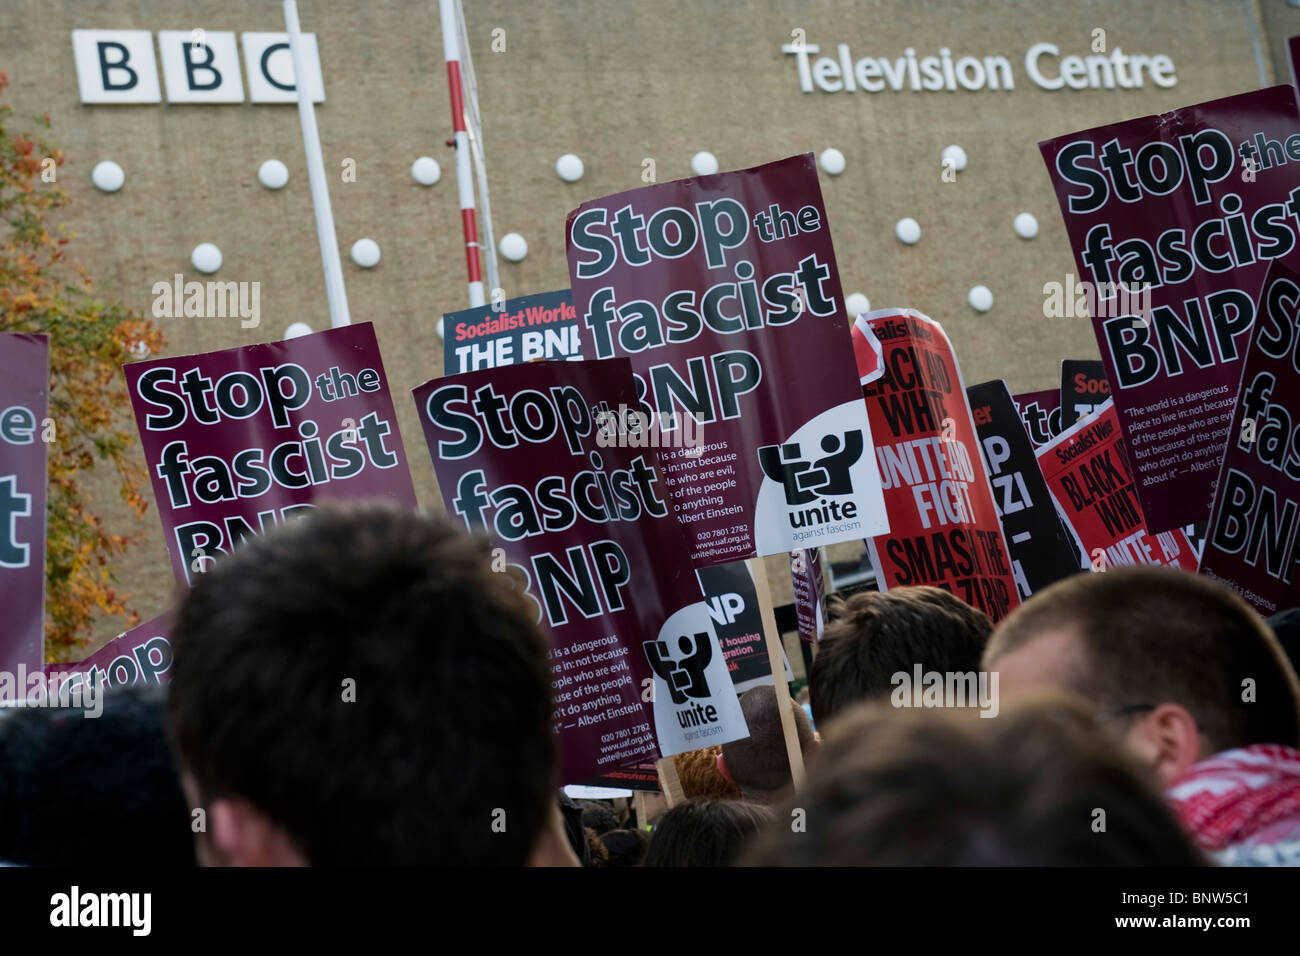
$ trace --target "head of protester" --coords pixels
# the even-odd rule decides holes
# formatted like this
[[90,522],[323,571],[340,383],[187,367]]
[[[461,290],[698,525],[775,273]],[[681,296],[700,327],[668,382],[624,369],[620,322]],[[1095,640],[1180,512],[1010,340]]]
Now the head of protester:
[[910,681],[919,668],[921,674],[976,674],[993,624],[987,615],[944,590],[927,585],[878,592],[859,592],[838,603],[820,641],[809,675],[810,703],[817,728],[856,703],[888,698],[897,689],[900,674]]
[[528,601],[509,575],[492,572],[488,544],[457,529],[443,516],[421,516],[378,504],[346,509],[333,505],[247,541],[198,578],[179,604],[173,637],[175,654],[166,714],[191,807],[204,810],[206,825],[197,837],[201,863],[237,865],[507,865],[534,862],[573,862],[556,801],[548,642]]
[[74,707],[12,707],[0,713],[0,861],[11,864],[53,867],[96,865],[104,860],[102,838],[128,845],[131,863],[162,868],[195,865],[192,824],[163,722],[163,694],[157,686],[136,685],[102,690],[104,697],[99,714]]
[[748,801],[721,799],[698,799],[677,805],[666,812],[655,827],[643,864],[647,867],[723,867],[735,865],[748,845],[773,819],[770,809]]
[[[745,799],[765,805],[773,805],[782,801],[792,786],[791,769],[775,689],[770,685],[758,685],[740,697],[740,705],[750,732],[748,737],[721,745],[721,752],[717,759],[718,769],[740,789]],[[806,761],[816,748],[817,742],[810,722],[802,707],[787,698],[787,703],[794,721],[800,749]]]
[[989,643],[983,666],[998,673],[1005,700],[1045,687],[1064,688],[1088,700],[1100,726],[1122,738],[1128,750],[1159,778],[1185,826],[1220,863],[1300,864],[1300,683],[1268,626],[1245,601],[1226,587],[1203,576],[1168,568],[1117,568],[1065,579],[1037,594],[1001,623]]
[[777,819],[800,819],[802,827],[776,826],[767,831],[744,862],[761,865],[810,866],[1190,866],[1204,863],[1144,770],[1107,736],[1098,734],[1087,706],[1062,695],[1045,700],[1026,700],[987,721],[968,708],[941,710],[897,710],[882,702],[861,705],[837,720],[809,769],[808,780],[795,805],[777,811]]

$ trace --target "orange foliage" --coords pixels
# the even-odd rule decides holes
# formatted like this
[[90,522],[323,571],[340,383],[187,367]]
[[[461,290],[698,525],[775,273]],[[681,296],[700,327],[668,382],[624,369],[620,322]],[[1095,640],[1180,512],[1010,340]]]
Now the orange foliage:
[[[76,659],[83,654],[92,625],[99,615],[120,616],[128,628],[140,622],[117,589],[112,563],[138,542],[139,534],[118,534],[105,527],[86,486],[88,473],[100,462],[115,470],[120,497],[141,517],[147,508],[144,470],[128,452],[137,437],[120,368],[125,361],[162,349],[161,331],[122,304],[95,298],[90,277],[82,267],[64,259],[67,236],[52,234],[45,217],[68,203],[67,195],[47,178],[63,164],[63,153],[40,136],[12,134],[7,127],[13,109],[0,101],[0,285],[0,330],[49,334],[51,350],[50,413],[56,432],[49,449],[46,568],[46,656],[50,661]],[[49,129],[47,113],[33,122]],[[0,95],[9,80],[0,70]]]

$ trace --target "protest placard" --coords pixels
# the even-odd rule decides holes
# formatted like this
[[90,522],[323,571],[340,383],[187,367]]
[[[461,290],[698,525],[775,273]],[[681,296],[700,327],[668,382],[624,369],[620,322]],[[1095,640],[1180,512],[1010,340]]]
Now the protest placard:
[[1048,442],[1062,431],[1061,412],[1061,393],[1059,389],[1050,389],[1013,395],[1013,399],[1025,429],[1035,450]]
[[1067,426],[1093,412],[1110,397],[1110,387],[1105,375],[1104,364],[1099,360],[1078,360],[1064,359],[1061,364],[1061,384],[1060,407],[1062,411],[1062,420]]
[[812,643],[819,641],[825,626],[825,611],[824,607],[825,587],[820,550],[815,549],[793,551],[790,558],[793,592],[798,632],[802,640]]
[[1113,400],[1107,400],[1098,410],[1077,422],[1036,452],[1040,469],[1066,526],[1081,547],[1084,570],[1103,571],[1112,566],[1150,564],[1178,566],[1193,572],[1197,556],[1182,529],[1153,533],[1146,526],[1137,493],[1135,478],[1125,449]]
[[537,360],[580,360],[582,356],[576,312],[573,307],[570,293],[568,289],[514,298],[479,307],[443,314],[444,368],[447,375]]
[[1300,605],[1295,579],[1300,559],[1300,273],[1300,255],[1272,263],[1258,301],[1257,320],[1248,350],[1200,562],[1199,571],[1231,587],[1266,616]]
[[4,624],[0,628],[0,672],[39,671],[44,659],[44,612],[47,455],[49,435],[49,341],[46,335],[0,333],[0,607],[4,613]]
[[865,357],[874,352],[863,368],[862,389],[876,446],[890,527],[889,533],[867,541],[880,589],[925,584],[944,588],[999,621],[1020,601],[962,377],[950,343],[939,324],[912,309],[877,310],[858,318],[853,334],[865,340],[871,350],[855,347],[855,354]]
[[79,662],[47,664],[45,670],[47,678],[58,678],[59,688],[87,681],[99,686],[116,687],[138,684],[159,685],[169,683],[173,656],[170,634],[170,614],[164,614],[131,629],[109,641],[94,653]]
[[416,388],[413,394],[448,513],[472,530],[487,532],[500,549],[501,571],[519,576],[552,638],[556,731],[560,741],[564,783],[586,782],[637,761],[739,739],[748,733],[701,587],[690,564],[689,544],[681,524],[674,518],[656,450],[626,445],[612,421],[619,406],[635,402],[635,386],[627,359],[522,364],[436,379]]
[[371,323],[359,323],[285,341],[127,364],[124,370],[176,580],[183,585],[243,539],[302,514],[323,500],[384,499],[414,510],[416,500],[374,331]]
[[[586,357],[629,356],[638,386],[631,413],[648,416],[667,432],[660,448],[674,514],[688,527],[695,564],[713,564],[855,539],[887,530],[871,437],[847,344],[849,327],[813,156],[806,154],[745,170],[660,184],[584,203],[568,217],[567,246],[571,283]],[[697,428],[698,441],[683,441],[686,428]]]
[[1178,443],[1178,454],[1152,455],[1133,461],[1138,500],[1150,531],[1159,532],[1203,520],[1209,509],[1241,373],[1241,360],[1254,319],[1254,300],[1269,262],[1292,251],[1300,234],[1300,124],[1294,87],[1277,86],[1050,139],[1039,145],[1056,190],[1124,438],[1133,448],[1140,433],[1156,444]]
[[[696,571],[710,615],[716,628],[722,653],[733,683],[739,693],[758,683],[771,683],[772,667],[765,647],[762,619],[757,593],[749,565],[745,561],[705,566]],[[782,658],[786,680],[794,679],[782,649]]]
[[1064,529],[1038,465],[1033,446],[1017,412],[1005,381],[995,380],[971,386],[967,391],[977,432],[988,468],[994,500],[1008,549],[1019,594],[1024,599],[1055,581],[1079,571],[1080,563],[1076,547]]

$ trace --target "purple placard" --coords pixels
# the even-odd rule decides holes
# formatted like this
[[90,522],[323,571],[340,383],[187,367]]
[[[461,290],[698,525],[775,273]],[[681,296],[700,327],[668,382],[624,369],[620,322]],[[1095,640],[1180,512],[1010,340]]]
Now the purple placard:
[[5,622],[0,628],[0,670],[16,674],[20,669],[39,672],[44,659],[44,632],[43,617],[45,569],[47,446],[43,433],[48,414],[49,342],[47,335],[0,333],[0,606]]
[[128,364],[124,369],[176,579],[182,585],[245,537],[300,515],[322,500],[387,499],[414,511],[416,500],[375,335],[371,323],[359,323],[286,341]]
[[447,377],[420,385],[413,394],[447,511],[470,529],[487,531],[493,539],[498,570],[519,575],[552,637],[556,732],[561,743],[563,783],[586,782],[627,764],[745,737],[747,731],[701,587],[691,566],[687,538],[673,515],[656,450],[627,446],[605,416],[634,401],[634,384],[627,359],[603,361],[529,363]]
[[55,663],[46,665],[45,674],[56,692],[66,685],[70,687],[89,679],[92,684],[112,687],[138,684],[159,685],[169,683],[173,656],[170,638],[170,614],[164,614],[127,631],[108,642],[84,660],[73,663]]
[[804,154],[750,169],[655,185],[587,202],[568,216],[567,248],[574,305],[588,358],[630,357],[637,380],[637,411],[690,419],[665,434],[674,437],[698,422],[696,447],[660,448],[673,508],[688,529],[693,561],[703,565],[858,539],[888,531],[878,471],[850,345],[849,326],[813,155]]
[[1228,585],[1266,616],[1300,605],[1295,576],[1300,568],[1300,273],[1299,253],[1272,264],[1260,295],[1258,317],[1246,359],[1200,563],[1199,571]]
[[1061,392],[1058,388],[1018,394],[1012,397],[1018,413],[1035,450],[1048,442],[1062,431]]
[[1044,141],[1039,145],[1055,186],[1081,278],[1093,286],[1093,324],[1125,440],[1133,447],[1139,434],[1151,445],[1178,445],[1178,454],[1154,455],[1133,463],[1139,500],[1152,534],[1206,519],[1254,316],[1254,300],[1270,260],[1283,256],[1296,245],[1300,225],[1300,127],[1294,87],[1278,86]]

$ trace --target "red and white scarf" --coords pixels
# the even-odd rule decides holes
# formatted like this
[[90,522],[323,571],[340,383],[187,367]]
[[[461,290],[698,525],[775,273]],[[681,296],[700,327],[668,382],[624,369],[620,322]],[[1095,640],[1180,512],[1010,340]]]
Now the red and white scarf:
[[1300,750],[1277,745],[1256,745],[1222,752],[1194,765],[1170,783],[1166,791],[1183,825],[1200,846],[1225,865],[1300,865]]

